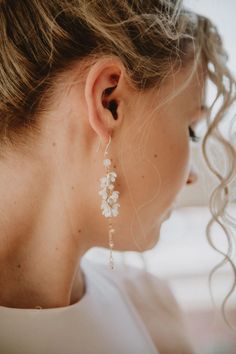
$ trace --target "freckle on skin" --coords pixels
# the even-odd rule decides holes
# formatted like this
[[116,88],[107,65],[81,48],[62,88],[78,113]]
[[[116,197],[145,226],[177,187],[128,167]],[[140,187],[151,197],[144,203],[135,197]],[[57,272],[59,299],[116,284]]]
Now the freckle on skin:
[[72,186],[71,188],[73,191],[74,187],[74,186]]
[[143,178],[144,178],[143,174],[142,177]]
[[52,146],[56,146],[56,143],[54,142],[53,141]]
[[20,268],[21,268],[21,264],[18,264],[17,267]]
[[81,231],[81,229],[79,229],[78,232],[79,234]]
[[154,156],[156,159],[157,155],[157,154],[155,154]]

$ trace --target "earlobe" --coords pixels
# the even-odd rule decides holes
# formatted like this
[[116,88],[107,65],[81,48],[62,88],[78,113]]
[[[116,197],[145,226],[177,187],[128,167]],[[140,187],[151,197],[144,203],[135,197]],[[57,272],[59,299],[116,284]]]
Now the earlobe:
[[85,98],[87,106],[88,118],[91,126],[103,141],[107,141],[114,127],[114,123],[119,118],[117,111],[119,100],[118,94],[122,91],[117,89],[117,87],[120,83],[120,79],[122,75],[122,68],[120,62],[110,58],[106,58],[95,63],[90,69],[87,76],[85,84]]

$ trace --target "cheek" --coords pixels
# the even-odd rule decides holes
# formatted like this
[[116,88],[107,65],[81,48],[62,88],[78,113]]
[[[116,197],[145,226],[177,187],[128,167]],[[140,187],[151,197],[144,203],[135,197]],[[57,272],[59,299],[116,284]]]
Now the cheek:
[[188,175],[189,165],[189,143],[188,138],[182,137],[182,139],[173,139],[166,147],[163,153],[161,162],[162,168],[163,179],[165,182],[163,186],[163,200],[167,203],[167,207],[173,202],[179,192],[185,184]]
[[144,138],[137,141],[135,146],[140,148],[134,148],[131,154],[126,154],[125,158],[126,181],[134,203],[135,207],[142,212],[144,217],[151,221],[150,218],[161,216],[173,202],[178,192],[184,185],[188,175],[189,153],[189,145],[188,136],[182,126],[182,130],[173,128],[173,124],[169,127],[160,121],[158,125],[153,124],[152,128],[145,132]]

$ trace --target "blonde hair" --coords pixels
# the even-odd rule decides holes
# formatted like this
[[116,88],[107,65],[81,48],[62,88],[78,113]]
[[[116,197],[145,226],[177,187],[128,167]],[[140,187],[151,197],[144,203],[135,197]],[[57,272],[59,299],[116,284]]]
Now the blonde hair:
[[[235,99],[235,81],[226,65],[227,56],[223,48],[221,39],[216,28],[211,21],[184,8],[181,0],[71,0],[50,0],[46,1],[30,0],[18,1],[0,0],[0,29],[1,33],[0,48],[1,65],[0,70],[0,152],[3,159],[6,148],[17,149],[27,147],[40,132],[38,118],[41,113],[47,110],[54,96],[57,78],[79,61],[89,63],[99,57],[106,55],[112,55],[120,58],[126,70],[131,83],[135,89],[142,91],[156,87],[168,76],[173,68],[180,68],[193,59],[196,64],[201,56],[207,64],[207,76],[216,85],[217,93],[215,99],[210,108],[219,107],[213,117],[207,116],[207,131],[203,139],[202,152],[208,167],[219,180],[219,184],[212,193],[209,206],[212,217],[207,226],[206,233],[210,245],[224,256],[224,260],[214,268],[213,272],[226,261],[230,264],[234,275],[233,285],[222,306],[223,314],[225,318],[225,304],[236,285],[236,270],[231,256],[232,246],[232,236],[227,224],[235,227],[236,221],[227,214],[226,208],[230,201],[230,185],[236,175],[236,154],[234,145],[220,134],[219,123],[223,121],[225,114]],[[210,138],[222,146],[229,161],[228,170],[224,177],[213,165],[208,156],[207,143]],[[211,231],[213,223],[220,225],[228,242],[228,251],[225,253],[218,250],[214,244]]]

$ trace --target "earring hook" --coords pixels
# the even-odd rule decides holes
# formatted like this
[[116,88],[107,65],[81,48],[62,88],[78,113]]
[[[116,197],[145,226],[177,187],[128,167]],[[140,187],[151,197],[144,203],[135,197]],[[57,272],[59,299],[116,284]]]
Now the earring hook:
[[99,142],[98,147],[96,153],[98,153],[100,146],[101,142],[101,138],[99,138]]
[[104,155],[108,154],[108,152],[107,151],[109,146],[111,142],[111,134],[109,137],[109,141],[107,145],[105,150]]
[[[108,153],[107,152],[109,146],[111,142],[111,134],[109,137],[109,141],[105,149],[104,155]],[[96,152],[97,154],[100,148],[101,142],[102,141],[100,136],[99,140],[99,144]]]

